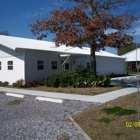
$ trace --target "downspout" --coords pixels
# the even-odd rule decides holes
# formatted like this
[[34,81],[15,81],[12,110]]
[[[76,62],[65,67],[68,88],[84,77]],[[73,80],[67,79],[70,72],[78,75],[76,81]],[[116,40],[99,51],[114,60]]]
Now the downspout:
[[26,60],[26,50],[24,48],[24,80],[26,84],[26,77],[25,79],[26,75],[26,69],[25,66],[26,68],[25,62],[26,64],[25,58]]

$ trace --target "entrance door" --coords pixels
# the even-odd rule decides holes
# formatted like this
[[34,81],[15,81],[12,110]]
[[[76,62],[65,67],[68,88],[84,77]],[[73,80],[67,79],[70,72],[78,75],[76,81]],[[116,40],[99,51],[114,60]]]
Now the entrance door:
[[70,63],[68,62],[66,62],[64,66],[64,70],[66,71],[70,70]]

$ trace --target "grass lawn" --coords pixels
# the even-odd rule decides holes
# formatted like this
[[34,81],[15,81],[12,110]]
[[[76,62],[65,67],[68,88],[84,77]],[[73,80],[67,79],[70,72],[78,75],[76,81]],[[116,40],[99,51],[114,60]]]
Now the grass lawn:
[[[137,93],[132,93],[132,94],[124,96],[121,97],[115,100],[102,105],[83,112],[77,115],[73,116],[74,119],[80,126],[89,136],[91,139],[96,140],[136,140],[140,139],[140,121],[138,124],[138,120],[137,107],[138,107],[137,100]],[[127,123],[127,127],[126,125]]]
[[125,88],[124,86],[116,86],[104,87],[100,87],[84,88],[76,88],[70,87],[64,88],[60,87],[56,88],[52,87],[41,86],[37,86],[35,87],[25,88],[28,89],[32,90],[47,91],[51,92],[66,93],[74,94],[89,95],[95,95],[108,92],[120,89]]
[[134,76],[139,75],[137,74],[139,73],[130,71],[129,74],[130,76]]

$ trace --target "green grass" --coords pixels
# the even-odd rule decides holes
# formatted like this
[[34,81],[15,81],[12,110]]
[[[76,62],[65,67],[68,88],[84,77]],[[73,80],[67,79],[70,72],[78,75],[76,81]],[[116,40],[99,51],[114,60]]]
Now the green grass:
[[115,133],[116,136],[119,137],[123,134],[120,133]]
[[11,101],[7,104],[12,105],[17,105],[23,102],[23,100],[13,100],[15,101]]
[[123,107],[116,106],[112,108],[104,108],[102,111],[106,112],[108,114],[114,114],[118,116],[129,115],[133,114],[137,114],[137,111],[136,110],[126,109],[121,108]]
[[130,71],[128,72],[129,76],[133,76],[134,74],[134,76],[138,74],[137,72]]
[[[127,121],[129,123],[137,122],[138,120],[138,115],[136,114],[137,106],[137,92],[132,94],[123,96],[107,103],[100,105],[96,107],[93,107],[78,114],[73,116],[74,119],[78,124],[85,132],[91,139],[96,140],[139,140],[140,138],[140,127],[132,127],[126,126]],[[118,111],[123,112],[123,113],[120,114],[125,116],[120,116],[114,113],[120,112]],[[106,112],[104,111],[102,110],[106,110],[107,107],[107,111]],[[105,113],[107,112],[111,114],[109,114]],[[122,110],[125,110],[124,113]],[[126,110],[129,112],[125,112]],[[108,110],[109,107],[109,112]]]
[[91,92],[91,95],[97,95],[99,93],[95,92]]
[[97,121],[99,122],[103,122],[109,124],[113,119],[108,118],[104,117],[102,118],[101,118]]

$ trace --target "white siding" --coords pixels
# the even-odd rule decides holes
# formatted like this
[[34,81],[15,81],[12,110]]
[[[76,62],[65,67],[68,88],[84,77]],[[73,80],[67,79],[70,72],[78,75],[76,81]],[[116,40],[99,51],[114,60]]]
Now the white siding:
[[[7,81],[11,84],[16,81],[22,78],[24,79],[24,56],[23,52],[22,55],[17,53],[12,50],[2,46],[0,46],[0,58],[1,64],[0,77],[0,81],[5,82],[3,81]],[[7,61],[13,61],[13,70],[8,70],[7,67]]]
[[97,71],[99,75],[103,75],[104,74],[109,75],[113,73],[116,74],[124,74],[125,72],[125,60],[123,59],[118,58],[106,57],[97,57]]
[[[97,74],[100,75],[109,75],[113,73],[116,74],[124,74],[125,72],[125,64],[124,59],[120,58],[106,57],[100,56],[96,56],[96,64]],[[82,66],[83,65],[86,67],[87,62],[90,62],[90,57],[85,58],[87,59],[81,58],[80,58],[76,60],[76,64],[79,64],[79,62],[82,62]]]
[[[42,81],[47,76],[51,74],[60,72],[64,71],[64,67],[62,65],[62,60],[64,60],[67,58],[60,58],[60,53],[54,52],[41,51],[31,50],[26,50],[25,55],[25,74],[26,72],[25,76],[26,82],[29,80],[33,80],[40,79]],[[37,70],[37,60],[44,60],[44,70]],[[52,70],[51,67],[51,61],[57,61],[57,70]],[[70,58],[67,62],[71,62],[74,60]],[[72,69],[72,66],[71,67]]]

